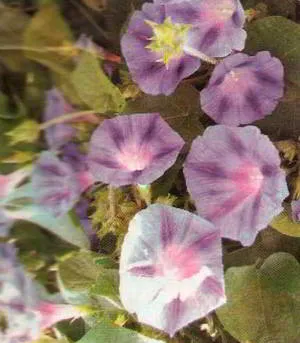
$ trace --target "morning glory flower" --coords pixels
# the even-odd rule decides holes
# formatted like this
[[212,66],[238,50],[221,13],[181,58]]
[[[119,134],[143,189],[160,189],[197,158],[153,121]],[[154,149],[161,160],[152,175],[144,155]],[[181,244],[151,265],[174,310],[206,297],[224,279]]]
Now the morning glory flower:
[[169,168],[174,164],[178,155],[184,144],[183,139],[162,119],[158,113],[146,113],[142,114],[124,115],[111,119],[104,120],[102,124],[95,130],[90,141],[89,156],[89,168],[95,179],[95,180],[115,186],[121,186],[133,184],[148,184],[154,181],[158,178]]
[[258,128],[251,126],[240,128],[217,125],[206,129],[203,135],[195,139],[184,167],[184,172],[188,190],[195,202],[198,214],[214,223],[221,232],[221,236],[235,240],[241,241],[243,245],[252,245],[258,232],[266,227],[276,215],[282,211],[282,202],[289,194],[286,183],[284,171],[280,169],[280,158],[277,150],[268,137],[262,134]]
[[53,153],[49,151],[46,151],[41,153],[40,157],[36,164],[31,180],[34,191],[35,200],[37,204],[44,207],[56,216],[60,216],[71,210],[80,197],[81,193],[85,191],[94,181],[88,170],[76,171],[69,163],[62,161]]
[[124,56],[133,79],[145,93],[154,95],[161,94],[170,95],[176,88],[180,81],[192,74],[200,67],[200,60],[185,53],[183,47],[187,39],[190,27],[189,23],[175,23],[171,18],[166,16],[164,5],[149,3],[145,3],[140,11],[135,11],[129,22],[128,29],[121,41],[122,52]]
[[243,28],[245,21],[245,16],[243,8],[239,0],[175,0],[167,1],[157,0],[161,3],[165,3],[166,15],[171,18],[175,23],[187,23],[192,26],[188,34],[188,39],[185,43],[185,52],[193,54],[199,51],[211,57],[223,57],[227,56],[234,51],[240,51],[244,49],[247,34]]
[[[49,121],[64,114],[74,112],[74,108],[70,104],[66,102],[61,92],[54,88],[46,92],[46,104],[44,112],[43,118],[45,122]],[[45,130],[45,137],[49,148],[56,150],[73,139],[76,135],[76,129],[68,123],[64,123],[60,124],[54,125]]]
[[271,56],[269,52],[263,51],[254,56],[239,53],[228,57],[218,64],[214,70],[210,80],[208,86],[201,91],[201,107],[208,115],[218,123],[236,126],[243,124],[247,124],[263,118],[275,109],[284,92],[284,73],[283,66],[279,59]]
[[40,298],[38,293],[37,288],[33,282],[25,272],[23,268],[16,260],[16,251],[13,245],[5,243],[0,243],[0,313],[4,315],[6,324],[5,332],[0,332],[0,335],[4,342],[15,343],[30,342],[39,338],[43,330],[51,326],[55,323],[64,319],[80,316],[80,312],[74,307],[70,305],[51,303]]
[[146,210],[139,211],[129,225],[129,230],[126,236],[122,247],[120,263],[120,294],[123,305],[131,313],[135,313],[139,321],[164,331],[172,336],[183,327],[196,320],[206,315],[226,302],[223,274],[221,241],[219,231],[209,222],[200,217],[183,210],[157,204],[149,206]]
[[293,218],[295,222],[300,222],[300,200],[295,200],[293,201],[292,201],[291,205]]

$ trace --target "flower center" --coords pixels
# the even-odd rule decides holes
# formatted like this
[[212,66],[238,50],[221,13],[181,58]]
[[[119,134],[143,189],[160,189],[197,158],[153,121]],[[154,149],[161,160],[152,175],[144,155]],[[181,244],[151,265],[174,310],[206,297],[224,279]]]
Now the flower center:
[[167,65],[171,59],[180,57],[181,54],[183,54],[183,48],[184,44],[188,31],[191,26],[187,24],[172,23],[171,18],[167,17],[163,23],[159,24],[149,20],[146,20],[146,23],[151,26],[153,31],[153,35],[151,39],[151,43],[145,47],[149,49],[154,52],[159,53],[161,56],[158,61],[163,63]]
[[234,179],[236,184],[239,188],[239,190],[248,194],[256,194],[260,189],[262,185],[264,177],[259,168],[250,164],[248,164],[241,166],[234,174]]
[[131,171],[140,171],[146,168],[150,163],[152,159],[152,153],[150,150],[143,146],[139,146],[133,143],[132,144],[128,144],[116,157],[119,163],[128,170]]
[[200,271],[200,262],[197,253],[192,249],[185,249],[175,244],[170,244],[164,251],[159,260],[157,268],[157,272],[163,275],[167,278],[174,281],[179,281],[184,279],[189,278],[195,274]]
[[223,83],[224,91],[226,88],[226,92],[241,92],[245,91],[248,87],[251,80],[251,75],[250,75],[244,71],[238,70],[231,70],[231,71],[227,73],[224,79]]

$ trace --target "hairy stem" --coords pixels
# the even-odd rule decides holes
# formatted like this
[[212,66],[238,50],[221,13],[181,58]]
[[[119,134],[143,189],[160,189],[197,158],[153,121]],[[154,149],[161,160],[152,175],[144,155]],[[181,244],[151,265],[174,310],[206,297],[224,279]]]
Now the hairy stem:
[[188,46],[185,46],[184,48],[184,52],[191,56],[201,59],[201,60],[211,64],[215,65],[219,62],[214,58],[210,57],[206,55],[200,51],[198,51],[198,50]]
[[44,123],[40,125],[40,130],[44,130],[54,125],[61,124],[65,122],[68,122],[83,116],[96,113],[92,110],[86,110],[88,111],[83,111],[71,113],[68,113],[61,116],[55,118]]

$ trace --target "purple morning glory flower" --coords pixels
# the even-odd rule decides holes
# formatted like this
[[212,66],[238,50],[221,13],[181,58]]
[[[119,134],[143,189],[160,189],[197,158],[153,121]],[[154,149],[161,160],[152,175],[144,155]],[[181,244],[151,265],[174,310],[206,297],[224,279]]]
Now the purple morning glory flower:
[[73,171],[79,172],[82,171],[86,171],[88,168],[87,161],[87,157],[85,154],[81,153],[77,144],[72,142],[65,144],[64,146],[61,150],[62,158],[63,161],[69,164]]
[[[183,23],[177,23],[172,21],[166,14],[164,5],[149,3],[143,4],[142,11],[135,11],[129,23],[128,29],[121,41],[122,52],[124,56],[133,79],[145,93],[154,95],[161,94],[170,95],[176,88],[180,81],[192,74],[200,67],[200,63],[199,59],[188,55],[183,51],[183,47],[186,42],[190,25]],[[185,5],[182,5],[183,10]]]
[[188,39],[185,44],[185,51],[193,53],[193,50],[199,51],[211,57],[224,57],[228,55],[233,51],[240,51],[244,49],[246,37],[246,33],[243,29],[245,21],[245,17],[243,8],[239,0],[203,0],[199,1],[191,0],[186,1],[182,0],[165,1],[157,0],[161,3],[165,3],[166,15],[172,18],[173,21],[179,23],[187,23],[192,26],[188,34]]
[[129,228],[122,247],[120,263],[120,294],[123,305],[131,313],[136,313],[139,321],[164,331],[172,336],[179,330],[191,322],[206,315],[226,302],[224,288],[221,241],[219,231],[209,222],[184,210],[174,208],[164,205],[151,205],[145,210],[139,211],[130,223]]
[[241,53],[230,56],[226,58],[216,66],[207,87],[202,90],[201,95],[201,107],[208,115],[218,123],[236,126],[243,124],[247,124],[262,118],[271,113],[276,107],[284,92],[284,82],[283,77],[284,72],[282,64],[277,58],[271,57],[269,52],[263,51],[254,56],[250,56]]
[[[65,100],[61,92],[54,88],[47,92],[46,93],[46,105],[43,117],[44,121],[49,121],[64,114],[74,112],[74,108],[69,104]],[[45,137],[48,144],[50,148],[55,150],[60,148],[66,143],[67,143],[75,137],[76,133],[76,129],[69,124],[64,123],[62,124],[58,124],[50,127],[45,130]]]
[[7,327],[4,332],[1,332],[1,337],[5,342],[16,343],[29,342],[39,338],[43,330],[51,326],[55,323],[61,320],[79,316],[80,312],[74,307],[70,305],[57,304],[42,300],[39,296],[37,289],[33,282],[25,272],[23,268],[17,261],[15,248],[10,244],[0,243],[0,311],[5,317]]
[[291,205],[292,209],[292,213],[294,221],[299,222],[300,222],[300,200],[295,200],[293,201],[292,201]]
[[282,211],[282,201],[289,195],[284,172],[280,168],[280,158],[277,150],[268,137],[262,134],[258,128],[251,126],[240,128],[218,125],[207,128],[202,137],[195,138],[184,168],[184,172],[188,189],[196,204],[197,210],[200,215],[214,223],[220,229],[222,237],[241,241],[243,245],[252,245],[258,232],[266,227],[276,215]]
[[148,184],[152,182],[162,175],[167,169],[173,165],[184,143],[183,139],[162,119],[158,113],[147,113],[145,114],[124,115],[111,119],[105,120],[94,132],[91,139],[89,153],[89,167],[96,180],[115,186],[121,186],[133,184]]
[[68,212],[75,204],[79,199],[80,195],[84,191],[93,183],[93,179],[88,171],[77,172],[72,169],[72,166],[67,163],[62,161],[51,152],[49,151],[45,151],[41,155],[36,164],[36,166],[32,176],[32,185],[35,192],[35,199],[38,204],[46,208],[56,216],[60,216]]

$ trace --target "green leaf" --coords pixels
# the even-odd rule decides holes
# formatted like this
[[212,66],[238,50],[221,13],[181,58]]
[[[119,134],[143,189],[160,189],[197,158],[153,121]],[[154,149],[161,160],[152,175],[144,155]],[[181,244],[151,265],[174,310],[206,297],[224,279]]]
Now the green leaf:
[[90,289],[95,283],[100,272],[98,267],[95,262],[97,255],[87,251],[83,251],[76,253],[69,258],[59,264],[58,271],[58,276],[60,283],[63,288],[69,292],[76,293],[88,294]]
[[118,300],[119,296],[119,271],[116,269],[109,269],[99,268],[100,273],[95,283],[92,287],[90,291],[90,293],[94,295],[98,295],[111,298],[112,299]]
[[270,137],[270,139],[274,141],[286,139],[298,139],[299,134],[300,130],[299,109],[300,103],[300,99],[296,99],[293,101],[287,102],[281,101],[275,110],[272,114],[259,121],[255,122],[255,125],[259,127],[262,131],[262,132]]
[[77,342],[80,343],[116,343],[114,342],[123,343],[163,343],[163,341],[150,338],[142,335],[134,331],[120,327],[111,325],[106,323],[101,323],[94,328],[89,331],[82,339]]
[[50,212],[45,211],[43,207],[33,204],[29,204],[15,210],[11,209],[7,210],[7,213],[12,217],[16,219],[27,221],[34,223],[54,234],[69,243],[81,248],[89,248],[89,241],[87,237],[79,223],[75,218],[72,212],[60,217],[56,218]]
[[31,341],[31,343],[69,343],[69,341],[66,337],[62,337],[58,339],[54,339],[54,338],[49,336],[43,335],[37,340]]
[[17,119],[21,117],[24,117],[27,113],[26,107],[25,106],[21,100],[16,97],[15,96],[16,108],[14,109],[10,108],[9,100],[8,96],[7,96],[1,92],[0,93],[0,118],[3,119]]
[[17,144],[20,143],[34,143],[38,140],[40,133],[40,127],[39,123],[33,120],[25,120],[19,125],[10,131],[6,133],[10,140],[9,144],[12,146]]
[[97,58],[89,52],[82,52],[79,62],[71,77],[74,86],[78,94],[81,98],[83,102],[87,104],[92,109],[100,113],[113,112],[120,112],[124,109],[125,101],[119,89],[111,82],[102,69]]
[[162,116],[174,130],[178,132],[187,143],[191,143],[194,138],[203,133],[204,127],[201,122],[201,117],[204,115],[200,108],[199,97],[199,92],[193,87],[189,85],[180,85],[173,95],[167,97],[165,96],[152,96],[144,94],[140,97],[128,103],[126,110],[127,113],[159,112]]
[[287,210],[284,210],[283,212],[273,219],[273,220],[270,224],[270,226],[280,232],[289,236],[296,237],[300,237],[300,224],[293,221],[290,216]]
[[67,243],[54,236],[50,236],[46,231],[41,229],[40,227],[29,222],[16,222],[11,231],[10,237],[16,241],[16,245],[18,249],[18,255],[21,261],[29,271],[35,271],[46,265],[52,265],[69,253],[75,249],[74,246]]
[[6,6],[0,2],[0,61],[13,71],[22,71],[25,59],[22,50],[22,38],[23,32],[27,26],[29,22],[29,17],[22,10]]
[[21,164],[30,162],[34,160],[36,156],[36,153],[31,151],[15,151],[8,157],[1,159],[0,160],[2,163],[15,164]]
[[42,6],[32,19],[24,34],[24,47],[26,57],[39,63],[49,68],[53,71],[63,76],[68,77],[74,62],[72,59],[75,50],[73,37],[70,29],[64,20],[57,5],[53,2],[50,4]]
[[241,342],[270,343],[278,342],[283,343],[290,343],[300,336],[300,266],[298,262],[292,255],[285,253],[276,253],[267,258],[261,266],[256,265],[240,267],[235,267],[228,269],[225,275],[225,280],[226,292],[228,300],[227,304],[217,310],[217,314],[225,328],[230,334]]
[[105,269],[98,264],[99,254],[86,251],[82,251],[74,254],[64,261],[59,264],[58,269],[58,281],[62,295],[69,303],[86,306],[87,304],[94,309],[90,315],[84,319],[92,327],[104,319],[103,318],[114,320],[119,312],[123,310],[122,306],[119,300],[118,270],[114,269]]
[[266,5],[267,9],[268,15],[274,15],[286,17],[290,19],[295,19],[296,13],[296,2],[293,0],[286,0],[282,1],[274,0],[243,0],[241,1],[245,9],[253,8],[257,9],[258,8],[262,5]]
[[99,274],[99,267],[95,264],[96,254],[88,251],[82,251],[74,254],[64,261],[61,262],[58,266],[58,271],[57,275],[59,287],[62,295],[68,303],[76,305],[86,305],[92,303],[89,293],[91,288],[95,283]]
[[248,36],[246,44],[246,52],[253,54],[257,52],[257,51],[266,50],[271,52],[271,54],[277,57],[283,62],[285,69],[285,76],[287,80],[300,86],[300,25],[283,17],[277,16],[271,16],[255,21],[249,25],[247,30]]
[[240,248],[233,251],[229,252],[224,251],[224,265],[226,270],[230,267],[237,267],[241,266],[254,264],[259,259],[265,260],[269,256],[275,253],[280,252],[286,252],[291,254],[300,260],[300,239],[296,239],[293,237],[285,235],[274,229],[270,227],[260,232],[255,242],[252,246]]

